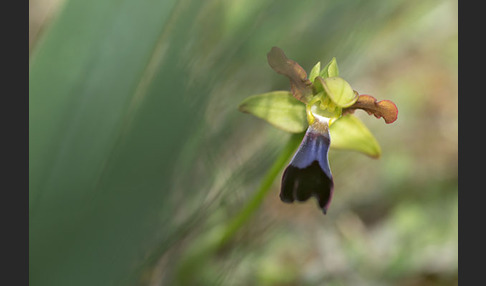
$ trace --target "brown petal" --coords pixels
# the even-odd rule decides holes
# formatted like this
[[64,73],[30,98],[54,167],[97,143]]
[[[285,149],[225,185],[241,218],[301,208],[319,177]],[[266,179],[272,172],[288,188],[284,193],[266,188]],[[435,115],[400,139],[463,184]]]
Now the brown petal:
[[307,79],[307,75],[305,71],[299,64],[292,60],[287,58],[283,51],[277,47],[272,47],[271,51],[267,54],[267,58],[268,62],[272,69],[278,73],[286,76],[289,78],[293,95],[296,98],[300,101],[307,103],[311,95],[312,91],[311,87],[312,83]]
[[377,99],[372,96],[368,95],[360,95],[357,101],[351,106],[347,108],[343,109],[343,115],[349,113],[353,113],[357,109],[362,109],[366,111],[369,115],[373,114],[377,118],[383,118],[387,124],[394,122],[397,118],[398,114],[398,110],[396,106],[393,102],[389,100],[385,100],[377,101]]

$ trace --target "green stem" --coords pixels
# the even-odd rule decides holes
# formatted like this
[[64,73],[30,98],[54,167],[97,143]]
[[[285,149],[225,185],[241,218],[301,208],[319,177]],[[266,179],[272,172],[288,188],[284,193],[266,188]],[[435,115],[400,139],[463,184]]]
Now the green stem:
[[186,257],[182,258],[178,267],[176,277],[177,282],[176,285],[193,285],[193,280],[198,276],[197,272],[201,270],[200,267],[204,267],[208,257],[212,254],[223,248],[226,244],[251,217],[260,206],[268,193],[276,177],[285,166],[295,151],[302,140],[304,133],[301,133],[292,135],[280,154],[266,174],[260,186],[251,199],[240,212],[225,225],[221,228],[216,228],[209,232],[199,240],[194,250],[189,249]]
[[223,247],[229,239],[233,237],[238,230],[246,223],[260,206],[270,189],[276,177],[285,166],[303,138],[303,133],[298,134],[292,134],[292,135],[284,148],[265,176],[259,188],[251,199],[246,205],[228,224],[223,234],[219,243],[219,247]]

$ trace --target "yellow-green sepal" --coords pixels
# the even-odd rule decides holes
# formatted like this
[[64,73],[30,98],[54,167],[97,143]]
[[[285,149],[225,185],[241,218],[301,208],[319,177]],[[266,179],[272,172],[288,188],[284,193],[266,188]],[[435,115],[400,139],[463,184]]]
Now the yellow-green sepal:
[[317,76],[314,85],[317,91],[323,89],[330,98],[334,104],[342,108],[348,107],[354,104],[358,99],[358,95],[352,88],[349,83],[340,77],[332,77],[324,78]]
[[276,127],[287,132],[294,133],[300,133],[305,131],[308,126],[305,105],[294,97],[291,92],[285,91],[275,91],[251,96],[243,100],[238,107],[241,112],[248,113],[258,117],[266,121]]
[[340,149],[352,150],[360,152],[374,158],[379,158],[381,154],[381,148],[378,142],[366,126],[362,122],[360,119],[353,115],[348,114],[332,122],[330,126],[331,148]]

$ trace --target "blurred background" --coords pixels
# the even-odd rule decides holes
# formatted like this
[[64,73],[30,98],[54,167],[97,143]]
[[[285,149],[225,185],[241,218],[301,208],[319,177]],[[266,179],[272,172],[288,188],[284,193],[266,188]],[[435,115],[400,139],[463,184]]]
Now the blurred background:
[[[146,0],[30,0],[30,29],[29,108],[30,116],[29,265],[30,285],[438,285],[458,285],[458,172],[457,168],[458,126],[458,63],[457,0],[427,0],[385,1],[369,0],[231,0]],[[336,56],[341,74],[359,93],[394,101],[399,109],[398,121],[388,125],[362,111],[355,112],[379,140],[383,155],[377,160],[355,152],[331,150],[329,157],[336,190],[327,215],[323,216],[314,200],[286,205],[279,200],[280,174],[263,203],[222,248],[211,248],[204,242],[247,204],[290,135],[253,116],[237,112],[238,103],[250,95],[289,88],[288,79],[274,72],[267,64],[266,53],[276,45],[308,71],[319,60],[323,65]]]

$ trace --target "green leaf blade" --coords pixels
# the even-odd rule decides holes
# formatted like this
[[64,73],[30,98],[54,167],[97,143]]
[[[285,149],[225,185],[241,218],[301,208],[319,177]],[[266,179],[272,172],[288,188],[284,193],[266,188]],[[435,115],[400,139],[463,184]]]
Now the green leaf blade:
[[381,148],[378,142],[366,126],[356,116],[348,114],[337,120],[330,126],[331,148],[339,149],[352,150],[360,152],[373,158],[379,158],[381,154]]
[[267,93],[250,96],[241,102],[238,108],[242,112],[251,114],[264,120],[276,127],[287,132],[294,133],[299,133],[305,131],[308,125],[306,118],[305,105],[303,104],[293,96],[291,92],[285,91],[275,91]]

